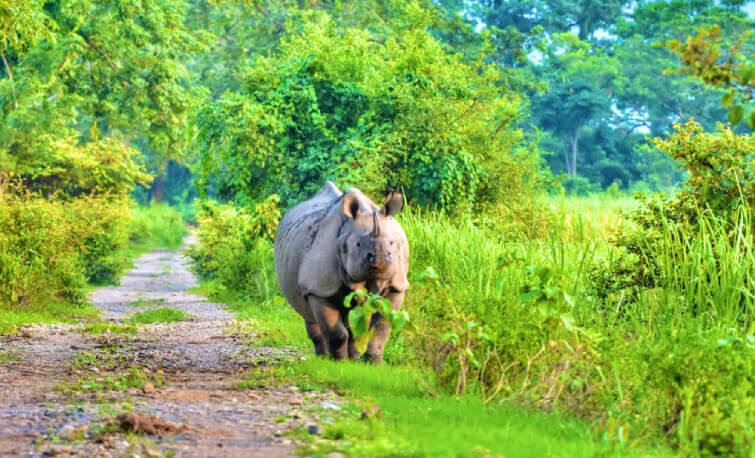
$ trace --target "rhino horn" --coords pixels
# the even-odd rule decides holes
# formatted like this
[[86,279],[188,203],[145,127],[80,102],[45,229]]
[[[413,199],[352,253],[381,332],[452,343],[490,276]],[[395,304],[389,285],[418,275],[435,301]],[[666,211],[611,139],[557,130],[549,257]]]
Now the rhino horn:
[[378,215],[378,211],[376,209],[373,213],[373,233],[374,237],[379,237],[380,235],[380,227]]

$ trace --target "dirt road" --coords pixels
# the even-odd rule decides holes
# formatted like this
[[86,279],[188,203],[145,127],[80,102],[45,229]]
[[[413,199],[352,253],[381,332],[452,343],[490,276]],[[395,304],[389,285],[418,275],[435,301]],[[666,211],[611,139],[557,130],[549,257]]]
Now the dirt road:
[[[0,338],[0,456],[78,455],[139,456],[287,456],[296,450],[285,430],[314,420],[301,413],[308,406],[334,402],[329,394],[298,391],[294,386],[241,390],[236,386],[245,370],[259,370],[283,358],[298,357],[293,349],[255,346],[253,334],[237,335],[234,317],[219,305],[186,291],[198,282],[187,266],[183,251],[156,250],[139,258],[117,287],[105,287],[92,292],[91,302],[102,311],[102,321],[127,324],[130,315],[143,310],[164,307],[179,309],[192,314],[189,321],[131,326],[120,326],[100,334],[84,332],[84,325],[39,325],[25,328],[19,336]],[[138,434],[125,432],[137,428]]]

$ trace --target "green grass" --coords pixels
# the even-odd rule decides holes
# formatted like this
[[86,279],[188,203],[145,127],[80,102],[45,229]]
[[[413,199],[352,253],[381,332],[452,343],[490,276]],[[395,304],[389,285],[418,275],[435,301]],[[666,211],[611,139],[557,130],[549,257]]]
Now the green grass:
[[[330,443],[306,446],[303,451],[320,455],[338,451],[353,456],[463,456],[496,455],[512,457],[552,456],[579,457],[616,454],[619,450],[601,444],[593,438],[590,427],[585,423],[556,414],[548,414],[506,404],[486,405],[472,395],[460,399],[438,392],[429,373],[403,367],[377,366],[360,363],[331,361],[313,357],[303,361],[294,362],[278,371],[285,380],[287,378],[303,388],[324,387],[335,389],[345,394],[347,399],[342,412],[321,412],[321,416],[330,416],[335,422],[324,426],[323,436]],[[636,451],[621,451],[623,456],[634,455]],[[367,415],[361,413],[366,409],[377,414]],[[650,456],[649,452],[644,450],[642,456]]]
[[73,323],[79,320],[95,318],[99,315],[99,311],[90,305],[86,305],[74,306],[58,302],[58,303],[41,304],[31,307],[23,309],[0,307],[0,335],[16,333],[20,327],[30,324]]
[[241,324],[228,330],[232,333],[249,334],[257,345],[278,346],[292,346],[302,349],[309,349],[311,343],[306,334],[303,321],[299,315],[290,307],[283,297],[279,295],[271,296],[268,301],[260,302],[246,298],[243,293],[225,288],[218,281],[201,281],[199,286],[192,289],[191,292],[208,297],[215,301],[227,304]]
[[141,298],[128,304],[129,306],[136,307],[157,307],[161,305],[165,302],[165,298],[151,299],[143,299]]
[[69,392],[77,392],[88,391],[92,392],[107,391],[125,391],[131,388],[142,388],[149,384],[156,387],[164,385],[164,379],[163,374],[160,370],[154,373],[146,373],[142,368],[132,367],[116,374],[98,375],[88,375],[79,379],[74,383],[59,384],[56,388],[58,391]]
[[190,318],[192,315],[182,310],[170,308],[158,308],[160,309],[149,310],[138,312],[134,314],[129,318],[129,322],[134,323],[142,324],[163,323],[184,321]]

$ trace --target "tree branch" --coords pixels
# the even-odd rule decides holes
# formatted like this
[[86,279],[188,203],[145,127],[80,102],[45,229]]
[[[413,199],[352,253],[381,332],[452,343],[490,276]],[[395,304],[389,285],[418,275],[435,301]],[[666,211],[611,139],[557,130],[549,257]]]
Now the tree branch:
[[14,108],[18,108],[15,92],[15,84],[13,74],[7,61],[6,56],[4,51],[0,51],[0,57],[1,57],[7,74],[11,83],[11,95],[13,100]]
[[108,55],[91,41],[86,35],[80,34],[85,41],[87,45],[93,49],[105,59],[113,70],[119,70],[118,66],[114,62]]

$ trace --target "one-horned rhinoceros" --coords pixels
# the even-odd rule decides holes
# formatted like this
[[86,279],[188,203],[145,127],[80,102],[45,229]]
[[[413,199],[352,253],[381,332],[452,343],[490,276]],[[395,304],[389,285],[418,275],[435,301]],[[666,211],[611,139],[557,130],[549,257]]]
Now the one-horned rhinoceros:
[[[314,197],[291,208],[280,221],[275,244],[275,263],[279,285],[290,304],[304,319],[307,332],[314,345],[316,354],[323,355],[328,350],[334,359],[360,358],[347,318],[349,310],[343,305],[347,295],[361,287],[391,300],[394,310],[400,307],[409,284],[407,280],[409,253],[406,235],[394,216],[403,207],[403,196],[398,193],[390,194],[381,208],[357,189],[351,188],[342,193],[329,180]],[[374,314],[369,325],[376,331],[364,354],[365,359],[377,362],[382,360],[383,347],[391,331],[390,326],[379,314]]]

